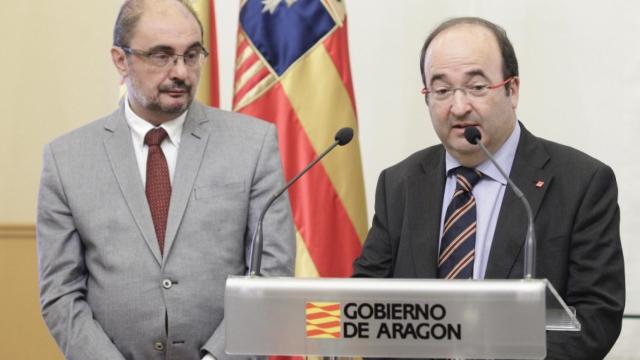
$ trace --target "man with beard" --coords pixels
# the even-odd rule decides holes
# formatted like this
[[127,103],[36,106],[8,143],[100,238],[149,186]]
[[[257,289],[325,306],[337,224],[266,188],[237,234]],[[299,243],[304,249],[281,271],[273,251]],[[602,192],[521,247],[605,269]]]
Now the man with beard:
[[429,35],[422,48],[420,64],[426,102],[434,129],[442,143],[422,150],[382,172],[379,178],[373,223],[360,256],[354,263],[354,276],[369,277],[472,279],[523,278],[524,243],[528,220],[523,206],[496,167],[486,158],[479,146],[470,144],[463,135],[466,127],[475,127],[481,135],[481,141],[492,153],[531,203],[537,236],[537,277],[549,279],[568,305],[575,307],[583,329],[579,332],[547,332],[548,359],[603,359],[620,333],[625,297],[624,266],[619,234],[619,213],[615,175],[610,167],[575,149],[536,137],[528,131],[516,116],[520,85],[517,61],[514,50],[504,30],[491,22],[477,18],[455,18],[441,24]]
[[[225,331],[223,312],[223,296],[226,276],[246,274],[247,251],[260,211],[274,190],[284,184],[274,125],[253,118],[206,107],[193,100],[206,50],[203,46],[203,29],[188,0],[130,0],[123,4],[115,24],[112,60],[127,86],[127,94],[115,112],[61,137],[46,146],[38,201],[37,232],[42,314],[49,329],[67,359],[224,359]],[[295,242],[288,199],[284,196],[274,203],[264,220],[264,242],[263,273],[270,275],[289,275],[293,273]]]

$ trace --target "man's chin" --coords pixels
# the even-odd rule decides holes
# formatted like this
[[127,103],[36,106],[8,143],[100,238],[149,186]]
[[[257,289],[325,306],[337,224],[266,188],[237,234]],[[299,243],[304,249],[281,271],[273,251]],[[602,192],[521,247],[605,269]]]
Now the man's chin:
[[468,165],[475,162],[480,159],[484,158],[484,155],[481,150],[479,146],[470,144],[463,139],[462,141],[456,141],[445,146],[447,150],[453,157],[464,165]]
[[188,100],[176,102],[172,102],[161,104],[160,109],[163,112],[169,114],[173,114],[178,115],[185,111],[189,106],[191,103],[192,99],[188,99]]
[[480,151],[479,146],[471,144],[463,137],[459,138],[459,137],[451,141],[448,147],[458,153],[467,155],[468,154],[473,154]]

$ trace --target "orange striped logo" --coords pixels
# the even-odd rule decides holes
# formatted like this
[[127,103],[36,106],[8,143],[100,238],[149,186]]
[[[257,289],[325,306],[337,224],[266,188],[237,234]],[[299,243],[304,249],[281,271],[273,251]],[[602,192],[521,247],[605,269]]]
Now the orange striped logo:
[[306,315],[306,338],[327,339],[331,339],[340,338],[341,333],[340,308],[340,303],[332,302],[307,302],[305,311]]

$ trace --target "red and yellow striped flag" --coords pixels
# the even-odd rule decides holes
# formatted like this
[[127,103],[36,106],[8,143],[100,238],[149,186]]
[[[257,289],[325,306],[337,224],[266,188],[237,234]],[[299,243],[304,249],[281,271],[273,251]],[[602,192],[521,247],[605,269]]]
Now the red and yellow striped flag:
[[215,12],[214,0],[192,0],[192,5],[198,15],[203,27],[204,36],[203,43],[204,47],[208,50],[210,54],[206,62],[201,69],[200,80],[196,97],[199,101],[210,106],[219,107],[219,93],[217,47]]
[[297,236],[296,276],[344,277],[351,275],[352,263],[359,253],[367,230],[362,170],[357,132],[357,123],[348,52],[346,15],[344,1],[334,0],[241,0],[237,46],[233,109],[275,123],[279,133],[279,141],[286,178],[290,179],[320,152],[333,142],[335,131],[346,126],[356,128],[356,136],[350,144],[334,151],[289,190]]

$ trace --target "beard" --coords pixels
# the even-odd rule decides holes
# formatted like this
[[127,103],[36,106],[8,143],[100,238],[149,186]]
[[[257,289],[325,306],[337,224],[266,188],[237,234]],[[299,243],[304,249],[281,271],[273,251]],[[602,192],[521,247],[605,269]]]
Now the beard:
[[164,104],[159,101],[155,101],[147,103],[146,110],[158,113],[162,113],[170,115],[174,115],[178,116],[188,108],[192,102],[192,98],[189,98],[189,100],[182,104],[176,104],[172,105]]
[[[158,93],[152,97],[145,96],[141,91],[137,91],[138,86],[135,83],[130,89],[130,95],[136,99],[138,103],[142,105],[146,110],[150,112],[172,116],[178,116],[188,109],[193,100],[192,86],[191,85],[179,80],[175,80],[171,83],[166,85],[162,85],[158,87]],[[160,98],[162,94],[176,91],[180,91],[187,95],[186,101],[179,103],[165,103]]]

